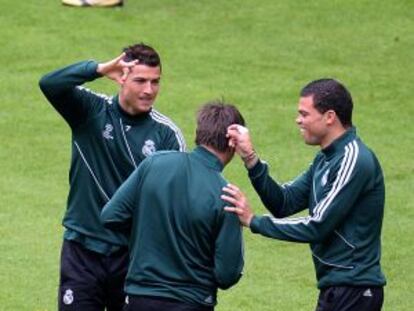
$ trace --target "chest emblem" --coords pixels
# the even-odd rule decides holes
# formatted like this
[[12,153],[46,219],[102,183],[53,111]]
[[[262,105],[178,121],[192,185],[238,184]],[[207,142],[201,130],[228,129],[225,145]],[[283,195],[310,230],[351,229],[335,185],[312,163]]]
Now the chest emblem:
[[112,137],[113,125],[108,123],[105,126],[105,128],[102,133],[103,137],[106,139],[114,139],[113,135]]
[[321,179],[321,186],[323,187],[327,184],[328,178],[328,176],[330,171],[328,168],[323,175]]
[[145,143],[142,148],[142,154],[147,157],[148,156],[149,156],[155,152],[156,152],[156,149],[154,141],[150,140],[146,140]]

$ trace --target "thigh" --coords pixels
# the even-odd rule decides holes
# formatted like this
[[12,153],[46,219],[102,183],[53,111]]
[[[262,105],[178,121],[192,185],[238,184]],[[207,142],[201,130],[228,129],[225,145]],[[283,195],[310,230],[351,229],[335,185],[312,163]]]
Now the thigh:
[[92,311],[104,311],[104,292],[102,288],[102,283],[101,278],[102,270],[99,264],[99,254],[95,253],[83,248],[81,245],[75,242],[64,240],[61,255],[60,280],[58,298],[58,305],[59,311],[69,311],[73,310]]
[[319,297],[316,311],[380,311],[383,303],[383,287],[355,287],[341,286],[339,287],[330,287],[321,291]]
[[106,288],[105,287],[106,295],[106,301],[107,311],[120,311],[123,309],[125,302],[125,298],[126,296],[124,290],[125,280],[128,268],[129,257],[128,250],[127,249],[120,251],[113,255],[108,257],[105,262],[106,271],[107,275]]

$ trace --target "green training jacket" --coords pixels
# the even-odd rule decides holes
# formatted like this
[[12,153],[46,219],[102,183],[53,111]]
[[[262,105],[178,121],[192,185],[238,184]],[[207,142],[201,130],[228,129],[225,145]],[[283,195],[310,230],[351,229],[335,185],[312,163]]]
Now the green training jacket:
[[122,110],[119,104],[118,96],[109,97],[104,95],[95,93],[81,86],[85,82],[94,80],[101,77],[96,71],[98,64],[94,61],[84,61],[50,73],[41,78],[39,85],[46,98],[68,123],[72,132],[72,156],[69,176],[70,188],[67,203],[67,209],[62,223],[66,227],[65,238],[79,242],[89,249],[104,254],[109,254],[117,250],[121,247],[127,245],[127,240],[124,234],[105,229],[100,221],[100,213],[102,208],[109,200],[121,184],[146,157],[158,150],[185,150],[185,144],[182,134],[172,121],[154,109],[149,113],[136,116],[129,115]]
[[[259,161],[248,173],[254,187],[266,207],[276,218],[270,216],[254,217],[250,226],[252,232],[277,239],[297,242],[310,243],[319,289],[331,286],[383,286],[386,280],[380,268],[381,246],[380,237],[383,217],[385,196],[383,174],[379,163],[373,152],[365,146],[357,136],[355,128],[351,128],[343,135],[317,154],[309,169],[289,184],[279,185],[269,176],[267,165]],[[294,214],[305,209],[309,209],[309,215],[304,217],[280,219]]]
[[216,302],[217,288],[227,289],[239,280],[244,263],[241,226],[236,215],[224,211],[225,202],[220,199],[222,189],[227,183],[221,175],[223,166],[217,157],[201,146],[190,153],[168,152],[157,153],[145,160],[120,188],[108,204],[103,209],[101,217],[107,228],[131,230],[130,247],[130,264],[126,280],[125,290],[127,294],[171,298],[192,304],[213,306]]

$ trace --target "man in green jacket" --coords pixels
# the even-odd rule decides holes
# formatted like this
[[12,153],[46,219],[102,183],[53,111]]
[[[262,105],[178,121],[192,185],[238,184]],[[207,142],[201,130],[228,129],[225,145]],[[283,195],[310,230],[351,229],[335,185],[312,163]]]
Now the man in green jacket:
[[[161,74],[161,63],[158,53],[151,47],[144,44],[137,44],[124,49],[120,56],[106,63],[98,63],[94,61],[83,61],[45,75],[40,81],[40,88],[48,100],[69,125],[72,133],[72,158],[69,176],[70,187],[66,211],[63,221],[65,230],[61,256],[60,284],[58,301],[60,310],[102,311],[106,308],[112,311],[121,310],[125,296],[123,288],[128,262],[127,239],[124,232],[113,232],[103,227],[100,218],[101,209],[109,200],[118,188],[145,158],[158,150],[177,150],[184,151],[185,145],[181,132],[172,121],[154,109],[153,105],[158,93]],[[114,81],[121,87],[117,96],[108,96],[96,93],[80,85],[104,76]]]
[[214,102],[203,106],[198,115],[195,144],[198,146],[190,154],[171,151],[157,153],[143,161],[135,171],[119,189],[102,211],[101,218],[105,226],[114,230],[130,230],[130,263],[126,279],[125,290],[128,296],[124,311],[212,311],[216,302],[217,288],[226,289],[239,281],[244,263],[241,226],[237,217],[224,211],[225,202],[220,199],[221,190],[227,183],[220,173],[233,157],[234,149],[228,146],[227,127],[232,124],[244,124],[243,117],[234,106],[218,102]]
[[[353,102],[350,94],[344,86],[332,79],[322,79],[312,82],[303,88],[299,104],[299,114],[296,120],[305,142],[310,145],[319,145],[321,149],[316,156],[308,169],[291,182],[281,185],[273,180],[269,175],[267,165],[259,160],[254,150],[247,130],[241,132],[236,125],[229,127],[228,136],[247,167],[250,179],[265,206],[274,216],[255,216],[252,212],[245,196],[236,186],[230,185],[224,188],[223,199],[234,205],[225,209],[237,214],[243,225],[250,227],[251,231],[272,238],[294,242],[309,243],[316,271],[320,293],[316,311],[377,311],[381,309],[383,301],[383,287],[386,281],[380,267],[381,247],[381,231],[384,208],[384,181],[381,167],[374,153],[361,141],[352,125],[352,114]],[[306,209],[310,212],[308,217],[284,218]]]

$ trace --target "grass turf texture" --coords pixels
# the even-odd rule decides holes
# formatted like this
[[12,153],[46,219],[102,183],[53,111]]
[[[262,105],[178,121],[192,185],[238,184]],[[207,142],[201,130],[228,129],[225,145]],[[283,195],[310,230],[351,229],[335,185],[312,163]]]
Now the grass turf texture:
[[[144,41],[159,49],[163,63],[162,87],[156,107],[174,119],[182,129],[190,146],[193,140],[195,110],[206,100],[221,97],[238,105],[246,118],[259,155],[271,165],[271,174],[279,180],[289,180],[306,168],[317,149],[305,146],[294,123],[299,89],[310,80],[326,76],[337,78],[350,88],[355,104],[354,120],[359,134],[376,152],[382,163],[386,178],[387,196],[383,235],[383,267],[388,280],[384,311],[411,311],[414,306],[409,290],[414,282],[413,259],[414,170],[413,123],[414,107],[412,100],[414,33],[414,3],[408,0],[382,1],[353,0],[347,1],[279,1],[267,0],[169,1],[129,0],[123,9],[68,8],[60,5],[60,1],[2,0],[2,12],[0,20],[0,79],[2,88],[0,118],[1,147],[0,152],[1,189],[0,227],[0,310],[55,310],[62,229],[60,224],[66,202],[70,148],[70,133],[67,126],[41,95],[37,85],[38,78],[48,71],[79,60],[92,58],[103,61],[118,55],[122,47],[134,42]],[[313,266],[307,245],[288,243],[263,238],[245,231],[246,249],[246,267],[241,282],[230,291],[220,293],[217,310],[314,310],[317,293]],[[255,210],[261,214],[264,210],[250,185],[240,161],[236,159],[225,171],[226,178],[246,191]],[[114,94],[117,89],[115,85],[102,79],[89,85],[93,89]]]

